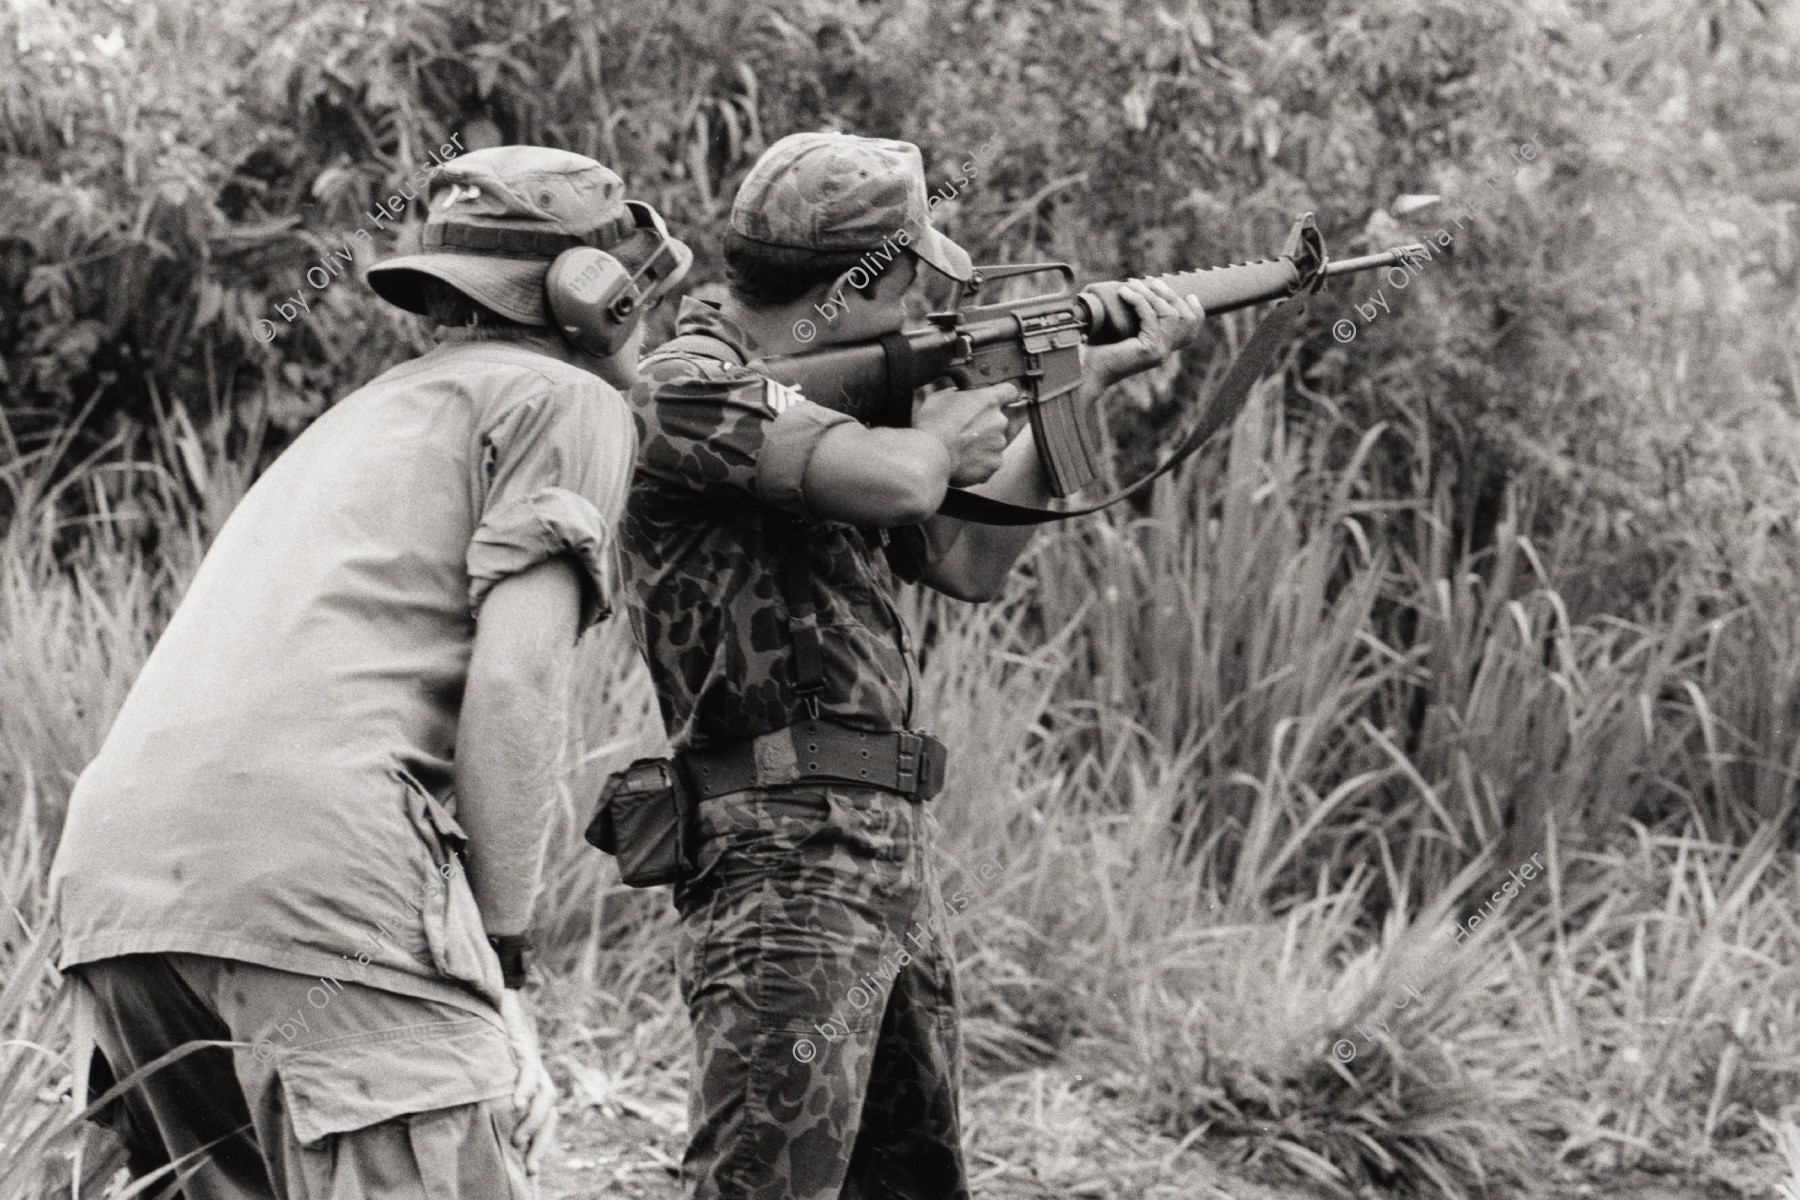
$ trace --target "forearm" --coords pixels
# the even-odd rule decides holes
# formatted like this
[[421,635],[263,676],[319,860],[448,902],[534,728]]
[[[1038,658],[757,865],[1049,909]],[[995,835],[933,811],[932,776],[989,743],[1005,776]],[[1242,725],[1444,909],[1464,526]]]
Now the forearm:
[[[922,581],[957,598],[976,600],[992,598],[1003,589],[1007,576],[1032,539],[1035,526],[993,526],[936,516],[925,524],[934,560],[921,575]],[[1043,507],[1054,497],[1028,425],[1006,448],[1000,469],[985,483],[969,490],[991,498],[1032,507]]]
[[457,751],[458,819],[468,836],[467,859],[469,877],[486,932],[493,937],[525,932],[541,880],[546,836],[555,802],[558,762],[564,739],[568,677],[566,666],[545,680],[471,679],[464,701]]
[[882,527],[915,524],[927,518],[942,501],[955,462],[942,439],[915,429],[872,428],[846,423],[830,430],[820,442],[804,474],[804,489],[807,507],[817,517],[858,525]]
[[578,629],[582,586],[569,559],[556,557],[501,582],[490,593],[480,613],[461,710],[456,751],[458,817],[467,835],[468,876],[488,935],[507,936],[525,932],[541,877],[545,839],[556,798],[556,784],[569,702],[573,632]]

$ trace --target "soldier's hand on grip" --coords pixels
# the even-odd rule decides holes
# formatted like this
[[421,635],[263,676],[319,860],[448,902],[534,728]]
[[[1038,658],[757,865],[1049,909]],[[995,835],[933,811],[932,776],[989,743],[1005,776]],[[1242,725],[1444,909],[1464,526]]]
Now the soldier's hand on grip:
[[1009,382],[971,389],[945,389],[929,394],[915,404],[913,427],[934,434],[949,448],[953,465],[949,483],[960,488],[984,482],[998,470],[1008,440],[1009,424],[1005,406],[1017,402],[1023,394],[1017,385]]

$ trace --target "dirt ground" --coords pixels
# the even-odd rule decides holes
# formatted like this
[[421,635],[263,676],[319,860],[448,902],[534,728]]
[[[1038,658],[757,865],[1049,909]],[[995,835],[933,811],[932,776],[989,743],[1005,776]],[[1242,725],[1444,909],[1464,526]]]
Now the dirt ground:
[[[1229,1174],[1187,1146],[1137,1130],[1122,1114],[1106,1112],[1068,1082],[1048,1072],[1032,1072],[973,1090],[968,1097],[970,1170],[974,1193],[983,1200],[1125,1200],[1299,1200],[1319,1193],[1265,1186]],[[678,1200],[677,1171],[686,1122],[682,1098],[591,1103],[578,1095],[563,1107],[559,1138],[564,1155],[548,1167],[540,1183],[543,1200]]]
[[[1367,1189],[1355,1192],[1263,1176],[1259,1180],[1214,1160],[1199,1135],[1181,1142],[1142,1128],[1130,1115],[1054,1068],[1024,1072],[972,1088],[965,1098],[971,1183],[977,1200],[1386,1200],[1392,1193]],[[640,1076],[630,1094],[602,1072],[564,1058],[565,1088],[556,1140],[538,1184],[538,1200],[680,1200],[678,1166],[686,1125],[684,1098],[673,1075],[647,1095]],[[1525,1190],[1495,1190],[1468,1200],[1781,1200],[1782,1165],[1773,1156],[1712,1162],[1702,1178],[1640,1172],[1595,1182],[1565,1168]]]
[[[1314,1185],[1253,1180],[1209,1158],[1199,1136],[1183,1143],[1148,1130],[1074,1079],[1050,1069],[1025,1072],[972,1088],[967,1097],[969,1168],[977,1200],[1313,1200],[1320,1197],[1371,1199],[1388,1193],[1335,1191]],[[679,1200],[677,1172],[686,1123],[684,1100],[673,1086],[657,1095],[628,1097],[596,1073],[581,1067],[561,1112],[558,1150],[540,1182],[541,1200]],[[1779,1167],[1773,1160],[1717,1163],[1705,1179],[1639,1174],[1594,1183],[1571,1171],[1544,1181],[1534,1196],[1556,1200],[1775,1200]],[[1495,1192],[1491,1200],[1519,1200],[1519,1192]]]

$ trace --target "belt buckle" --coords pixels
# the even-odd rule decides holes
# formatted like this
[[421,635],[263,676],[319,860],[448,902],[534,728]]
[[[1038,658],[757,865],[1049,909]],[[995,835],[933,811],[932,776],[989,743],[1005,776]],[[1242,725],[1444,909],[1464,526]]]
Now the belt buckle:
[[896,769],[896,789],[911,798],[917,798],[920,776],[920,767],[923,739],[920,735],[903,731],[897,734]]

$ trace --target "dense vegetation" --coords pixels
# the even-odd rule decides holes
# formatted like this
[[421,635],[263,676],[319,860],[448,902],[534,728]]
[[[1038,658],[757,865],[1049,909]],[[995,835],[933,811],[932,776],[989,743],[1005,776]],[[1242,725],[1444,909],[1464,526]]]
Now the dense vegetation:
[[[1338,1186],[1513,1196],[1557,1177],[1647,1167],[1765,1196],[1781,1145],[1800,1162],[1796,765],[1800,760],[1800,618],[1791,599],[1800,333],[1793,217],[1800,25],[1794,4],[1346,3],[1000,0],[736,3],[272,2],[226,11],[174,1],[14,0],[0,23],[0,735],[0,1036],[60,1045],[62,1015],[36,945],[45,865],[67,794],[215,527],[268,458],[325,405],[424,338],[353,279],[417,226],[372,217],[445,140],[558,144],[609,161],[694,244],[706,282],[736,180],[781,132],[825,125],[918,141],[936,181],[985,143],[1000,149],[945,219],[980,261],[1070,260],[1090,279],[1270,254],[1297,211],[1314,210],[1339,255],[1443,231],[1439,255],[1403,288],[1367,277],[1316,304],[1292,358],[1225,442],[1141,505],[1046,537],[1002,603],[980,611],[917,597],[934,723],[963,753],[943,814],[953,856],[1003,865],[958,928],[977,1068],[996,1090],[1024,1069],[1059,1071],[1175,1142]],[[613,1087],[661,1089],[687,1054],[668,981],[666,902],[626,892],[569,836],[540,922],[567,1079],[610,1062]],[[615,629],[587,643],[582,733],[570,759],[570,826],[603,772],[656,738],[641,674]],[[0,1048],[0,1197],[52,1188],[58,1064]],[[1129,464],[1173,436],[1249,324],[1220,322],[1212,351],[1122,398],[1111,418]],[[1451,932],[1534,853],[1549,868],[1463,944]]]

